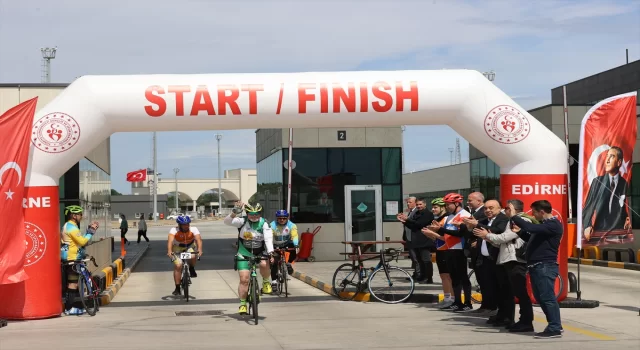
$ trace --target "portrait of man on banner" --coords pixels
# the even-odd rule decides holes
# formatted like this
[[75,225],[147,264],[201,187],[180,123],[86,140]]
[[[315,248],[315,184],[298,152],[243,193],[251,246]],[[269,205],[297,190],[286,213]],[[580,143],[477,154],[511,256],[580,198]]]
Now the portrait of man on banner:
[[634,94],[625,98],[615,97],[601,102],[590,110],[583,121],[580,144],[579,202],[582,206],[579,211],[580,222],[578,228],[579,243],[586,246],[626,243],[633,242],[631,219],[632,214],[627,196],[631,179],[632,158],[637,132],[636,99]]

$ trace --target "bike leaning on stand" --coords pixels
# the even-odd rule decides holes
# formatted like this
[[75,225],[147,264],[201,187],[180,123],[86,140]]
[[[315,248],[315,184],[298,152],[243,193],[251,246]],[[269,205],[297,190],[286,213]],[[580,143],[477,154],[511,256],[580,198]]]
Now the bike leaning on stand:
[[[359,255],[353,263],[346,263],[340,266],[334,273],[332,290],[339,299],[347,301],[355,299],[356,295],[363,292],[368,289],[371,296],[381,302],[392,304],[403,302],[410,298],[414,291],[414,281],[410,273],[399,267],[390,265],[389,262],[395,260],[397,261],[400,254],[398,250],[391,248],[380,251],[378,256],[362,259]],[[370,260],[379,258],[379,262],[375,267],[369,268],[364,268],[363,261]],[[354,290],[346,290],[351,286]]]

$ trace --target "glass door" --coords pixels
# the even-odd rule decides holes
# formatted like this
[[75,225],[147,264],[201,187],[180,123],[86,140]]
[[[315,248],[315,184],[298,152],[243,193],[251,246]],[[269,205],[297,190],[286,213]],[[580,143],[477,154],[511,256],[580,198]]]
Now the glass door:
[[[345,189],[345,239],[348,241],[380,241],[383,239],[382,234],[382,210],[381,185],[347,185]],[[375,245],[365,245],[366,251],[373,252],[378,252],[381,248],[381,244]],[[346,245],[347,252],[352,248]]]

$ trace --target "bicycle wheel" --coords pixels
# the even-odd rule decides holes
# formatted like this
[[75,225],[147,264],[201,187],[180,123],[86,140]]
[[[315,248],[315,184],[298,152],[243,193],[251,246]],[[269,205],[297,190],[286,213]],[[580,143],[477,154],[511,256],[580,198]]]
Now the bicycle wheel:
[[332,290],[335,296],[344,301],[348,301],[353,300],[358,293],[362,291],[362,281],[360,275],[360,268],[349,263],[345,263],[337,268],[334,274],[332,282]]
[[250,292],[251,294],[251,300],[255,325],[259,324],[258,323],[258,289],[257,277],[252,277],[252,287]]
[[288,274],[286,262],[285,260],[282,265],[282,270],[283,282],[285,298],[288,298]]
[[481,304],[482,300],[481,299],[476,297],[475,295],[480,294],[481,296],[481,290],[480,285],[475,275],[475,271],[471,270],[468,275],[469,280],[471,284],[471,299],[472,303],[479,304]]
[[91,316],[95,316],[99,309],[98,292],[97,286],[91,277],[85,275],[85,273],[82,273],[79,279],[79,292],[81,301],[84,308],[87,313]]
[[182,285],[186,302],[189,302],[189,273],[188,269],[187,264],[183,264],[182,273]]
[[380,302],[391,304],[399,303],[407,300],[413,294],[415,286],[414,281],[410,274],[406,271],[398,267],[392,266],[387,266],[387,271],[382,267],[375,270],[368,279],[368,288],[371,295]]

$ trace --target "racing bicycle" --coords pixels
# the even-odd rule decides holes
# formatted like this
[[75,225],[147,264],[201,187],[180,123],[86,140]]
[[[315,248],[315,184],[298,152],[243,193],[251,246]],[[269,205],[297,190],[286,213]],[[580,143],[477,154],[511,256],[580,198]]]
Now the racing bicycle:
[[273,257],[276,259],[278,267],[277,278],[276,291],[280,296],[283,292],[286,299],[288,296],[288,277],[287,260],[288,254],[285,252],[291,251],[295,251],[295,248],[277,248],[273,251],[277,254]]
[[[414,281],[410,273],[399,267],[390,265],[389,262],[395,260],[397,263],[400,252],[393,248],[389,248],[380,251],[379,255],[363,259],[361,255],[354,257],[353,263],[346,263],[338,267],[334,274],[332,288],[333,292],[339,299],[347,301],[355,299],[356,295],[363,292],[368,289],[369,293],[378,301],[390,304],[400,303],[410,298],[414,291]],[[370,260],[379,258],[379,262],[375,267],[367,268],[363,267],[363,261]],[[348,290],[351,286],[353,290]]]
[[[248,308],[248,313],[253,315],[255,324],[256,326],[258,323],[259,316],[258,311],[258,305],[260,302],[260,297],[261,291],[260,286],[258,282],[257,275],[257,267],[260,261],[264,260],[269,261],[271,257],[263,255],[256,256],[242,256],[248,260],[250,272],[250,276],[247,300]],[[236,263],[239,257],[236,254]]]
[[74,261],[64,262],[65,265],[71,265],[74,271],[79,274],[78,285],[78,290],[82,304],[86,312],[91,316],[95,316],[99,310],[100,298],[100,289],[98,284],[93,277],[87,266],[87,262],[92,262],[95,267],[98,267],[94,257]]
[[[186,302],[189,302],[189,285],[191,285],[191,279],[189,269],[189,262],[192,258],[194,254],[196,255],[200,252],[196,251],[187,251],[185,252],[180,252],[179,255],[177,253],[173,253],[172,262],[177,258],[182,259],[181,280],[181,286],[184,292],[184,297],[185,295]],[[197,258],[200,260],[200,257]]]

